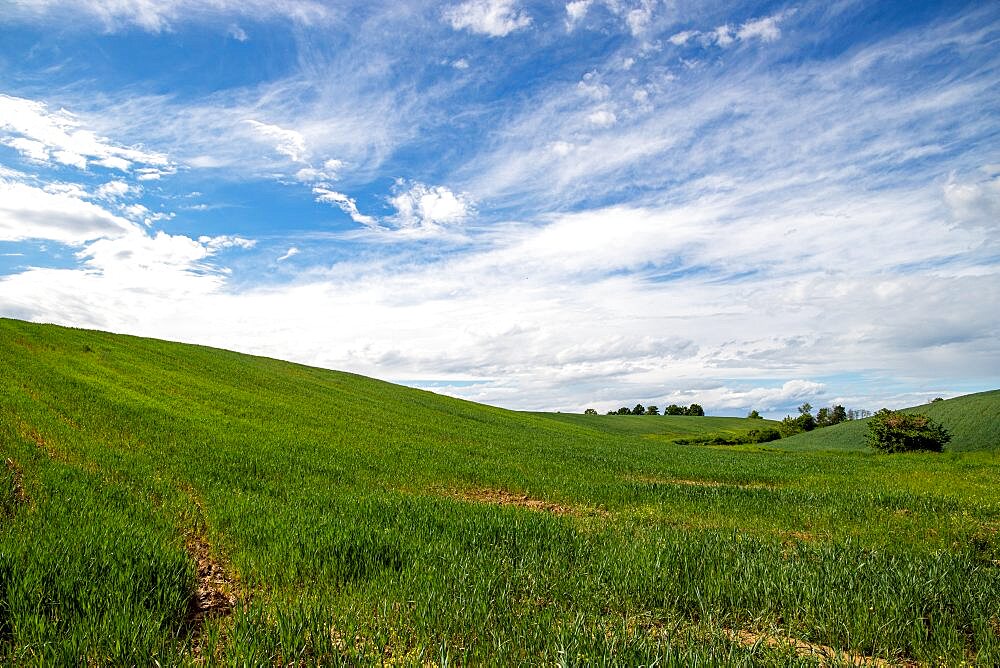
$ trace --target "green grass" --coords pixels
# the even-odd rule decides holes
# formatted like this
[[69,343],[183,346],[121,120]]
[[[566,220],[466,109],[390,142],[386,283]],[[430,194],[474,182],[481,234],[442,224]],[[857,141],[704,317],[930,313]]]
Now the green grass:
[[[922,413],[944,425],[952,435],[952,439],[945,449],[950,452],[993,451],[1000,449],[1000,389],[963,396],[948,400],[907,408],[905,412]],[[856,420],[790,437],[774,446],[791,450],[848,450],[865,451],[870,449],[866,444],[867,420]]]
[[[996,665],[1000,660],[1000,463],[994,450],[901,456],[675,444],[676,437],[741,430],[746,421],[724,418],[581,416],[518,413],[460,401],[367,378],[195,346],[0,320],[0,457],[12,463],[0,468],[0,665],[127,664],[423,664],[811,665],[788,648],[730,642],[726,629],[768,632],[889,659]],[[187,611],[198,584],[195,562],[184,546],[200,534],[230,573],[238,602],[232,614],[210,619],[198,638]],[[489,495],[510,500],[526,496],[565,513],[476,501]]]
[[734,436],[744,434],[751,430],[766,427],[777,427],[779,421],[725,417],[701,416],[668,416],[594,415],[555,413],[532,413],[532,415],[542,416],[565,423],[577,425],[608,434],[642,436],[667,440],[705,436],[709,434],[728,435]]

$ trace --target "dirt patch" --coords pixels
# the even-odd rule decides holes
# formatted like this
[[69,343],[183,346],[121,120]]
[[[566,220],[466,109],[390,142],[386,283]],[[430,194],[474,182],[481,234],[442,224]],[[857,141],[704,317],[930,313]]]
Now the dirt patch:
[[649,476],[634,476],[627,479],[636,482],[657,485],[677,485],[701,487],[714,488],[719,488],[724,487],[728,488],[749,489],[777,489],[777,486],[765,483],[755,483],[743,484],[726,482],[714,480],[674,479],[660,478]]
[[506,506],[515,506],[532,510],[557,514],[570,514],[575,511],[568,507],[538,499],[531,498],[527,495],[511,493],[503,490],[484,489],[466,490],[456,494],[460,498],[470,501]]
[[16,504],[25,505],[29,500],[23,484],[23,472],[15,461],[11,458],[6,458],[5,463],[6,469],[12,473],[12,498]]
[[197,509],[198,514],[196,527],[185,536],[185,549],[197,566],[198,587],[190,601],[184,626],[190,631],[192,645],[191,650],[195,657],[205,657],[204,628],[205,621],[231,615],[238,598],[238,583],[224,563],[214,554],[207,538],[204,520],[205,516],[203,504],[195,491],[186,485],[183,489]]
[[18,425],[18,432],[21,437],[29,441],[34,443],[37,448],[45,453],[51,459],[61,461],[62,459],[53,447],[37,429],[23,420],[19,420]]
[[761,644],[771,647],[791,647],[799,657],[818,659],[820,666],[827,667],[845,665],[880,668],[890,668],[900,666],[909,668],[919,666],[915,661],[890,661],[879,658],[836,649],[832,647],[808,642],[798,639],[771,635],[742,630],[724,629],[724,633],[732,642],[749,647]]
[[806,542],[812,542],[818,540],[819,538],[816,534],[802,531],[785,531],[780,534],[789,539]]

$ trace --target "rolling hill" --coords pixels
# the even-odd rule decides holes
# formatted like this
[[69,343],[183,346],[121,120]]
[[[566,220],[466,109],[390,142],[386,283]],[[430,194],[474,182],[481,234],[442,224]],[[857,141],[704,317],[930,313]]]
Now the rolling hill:
[[[945,449],[948,452],[961,452],[995,450],[1000,449],[1000,389],[962,396],[951,399],[903,409],[908,412],[925,414],[946,427],[953,437]],[[792,450],[845,450],[870,451],[865,441],[867,432],[867,420],[857,420],[789,437],[771,445],[777,448]]]
[[0,665],[212,665],[533,664],[788,665],[824,655],[846,661],[1000,662],[1000,465],[991,452],[957,452],[940,456],[879,456],[846,450],[815,452],[678,445],[676,435],[753,427],[757,420],[530,414],[493,408],[358,376],[202,347],[1,319],[0,329]]

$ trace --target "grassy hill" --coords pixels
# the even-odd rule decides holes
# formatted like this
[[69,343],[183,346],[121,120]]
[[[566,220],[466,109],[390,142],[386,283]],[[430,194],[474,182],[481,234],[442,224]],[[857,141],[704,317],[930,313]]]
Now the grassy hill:
[[752,420],[745,418],[702,416],[669,416],[593,415],[558,413],[533,413],[531,414],[567,423],[577,425],[608,434],[642,436],[659,439],[670,440],[712,435],[737,435],[766,426],[776,427],[780,422],[769,420]]
[[201,347],[0,319],[0,665],[77,665],[446,664],[808,665],[810,652],[897,660],[1000,663],[1000,465],[990,452],[881,457],[859,452],[789,452],[677,445],[669,438],[683,430],[740,429],[738,421],[543,415],[505,411],[352,375]]
[[[904,409],[909,412],[925,414],[944,425],[952,435],[952,441],[945,447],[948,452],[962,452],[1000,449],[1000,390],[972,394]],[[867,420],[857,420],[797,435],[773,444],[775,447],[792,450],[850,450],[863,451],[870,450],[866,444]]]

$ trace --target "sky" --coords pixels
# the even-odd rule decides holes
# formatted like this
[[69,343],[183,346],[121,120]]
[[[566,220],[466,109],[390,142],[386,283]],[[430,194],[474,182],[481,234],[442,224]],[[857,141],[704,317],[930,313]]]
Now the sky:
[[0,0],[0,316],[204,344],[366,375],[512,409],[576,412],[642,404],[699,403],[711,414],[784,416],[804,402],[877,410],[1000,387],[1000,3],[830,0],[791,2],[691,0],[455,0],[451,2],[271,0]]

